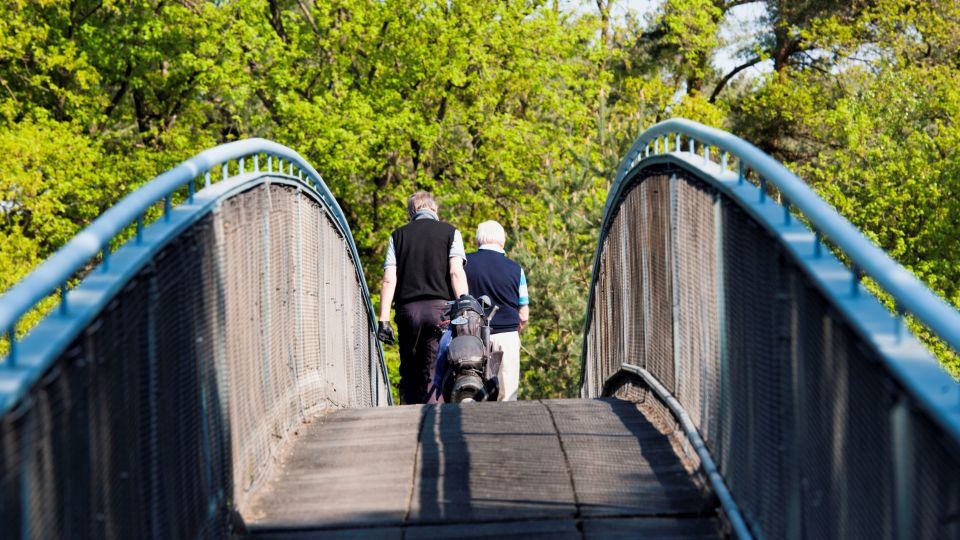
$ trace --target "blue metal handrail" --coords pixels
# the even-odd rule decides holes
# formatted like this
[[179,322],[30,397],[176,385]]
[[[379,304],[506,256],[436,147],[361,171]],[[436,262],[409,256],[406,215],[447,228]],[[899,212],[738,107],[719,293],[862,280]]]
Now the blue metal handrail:
[[[902,322],[899,317],[904,312],[911,313],[955,350],[960,352],[960,313],[927,288],[924,284],[869,240],[793,173],[751,144],[731,134],[687,120],[673,119],[655,125],[639,136],[620,163],[615,180],[608,193],[595,257],[585,320],[581,362],[581,393],[587,395],[589,340],[605,238],[614,222],[621,200],[645,170],[662,171],[664,167],[679,167],[711,186],[750,215],[798,258],[794,260],[824,287],[824,291],[852,326],[860,331],[865,340],[877,347],[881,363],[903,387],[908,400],[901,399],[897,408],[918,405],[942,428],[949,439],[960,443],[960,388],[917,341],[900,337]],[[640,375],[643,380],[671,410],[695,448],[700,437],[694,424],[686,421],[683,406],[650,374],[640,367],[623,363],[613,370]],[[890,337],[878,330],[877,322],[887,320],[887,312],[878,302],[859,303],[862,275],[870,277],[897,302],[896,330]],[[851,269],[837,273],[844,266],[823,249],[821,237],[829,238],[850,260]],[[897,462],[899,482],[909,485],[912,465],[907,457]],[[766,189],[768,183],[779,190],[783,200],[776,211],[769,204]],[[837,297],[837,280],[851,280],[850,297]],[[739,516],[735,501],[721,496],[720,501],[728,515]],[[911,456],[911,441],[895,435],[902,456]],[[794,250],[812,239],[813,251],[807,258]],[[793,209],[808,219],[814,231],[791,218]],[[759,175],[759,187],[745,181],[748,170]],[[896,412],[891,414],[891,423],[907,422]],[[737,159],[739,171],[728,167],[731,156]],[[820,261],[831,259],[830,265],[811,265],[809,261]],[[717,493],[723,492],[722,479],[717,475]],[[831,277],[824,281],[825,266],[830,266]],[[720,150],[714,155],[718,163],[711,159],[711,147]]]
[[[806,183],[773,158],[751,144],[727,132],[684,119],[672,119],[654,125],[639,136],[619,165],[612,193],[637,162],[650,153],[651,142],[654,154],[668,153],[672,137],[675,150],[680,151],[680,136],[687,137],[692,153],[694,141],[704,146],[704,158],[709,160],[709,148],[714,147],[741,160],[740,175],[742,180],[745,166],[773,185],[804,215],[822,235],[832,240],[851,260],[858,278],[861,270],[892,296],[898,307],[914,315],[956,351],[960,352],[960,312],[936,295],[911,273],[865,237],[861,232],[814,192]],[[607,200],[603,215],[608,215],[611,205],[615,203],[612,197]],[[726,165],[726,155],[721,160]]]
[[306,173],[307,179],[329,208],[340,231],[349,244],[353,260],[359,273],[364,296],[370,306],[369,313],[371,324],[375,324],[375,317],[358,253],[343,212],[318,172],[294,150],[274,142],[259,138],[253,138],[224,144],[202,152],[172,169],[156,177],[114,205],[27,276],[0,297],[0,332],[7,332],[11,350],[0,369],[14,367],[16,363],[16,326],[21,317],[39,302],[59,289],[65,290],[66,283],[98,253],[103,253],[103,264],[108,264],[111,242],[129,225],[136,221],[139,233],[143,225],[143,215],[152,205],[165,200],[165,212],[169,213],[172,194],[188,183],[192,197],[194,181],[204,174],[206,183],[210,185],[210,172],[215,165],[222,164],[222,177],[227,179],[229,162],[237,161],[240,174],[246,171],[244,158],[253,157],[253,172],[260,172],[259,156],[266,155],[268,163],[267,173],[273,172],[273,159],[278,160],[276,173],[297,176]]

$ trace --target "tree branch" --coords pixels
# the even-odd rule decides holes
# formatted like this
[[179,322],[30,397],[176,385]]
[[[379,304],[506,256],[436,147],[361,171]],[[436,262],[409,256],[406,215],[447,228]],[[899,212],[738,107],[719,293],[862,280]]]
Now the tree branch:
[[735,68],[727,74],[718,82],[709,99],[709,103],[715,103],[715,101],[721,92],[732,78],[742,71],[759,63],[764,59],[758,56],[745,63]]
[[130,77],[132,73],[133,65],[128,60],[124,74],[121,80],[120,86],[112,98],[107,108],[104,113],[105,118],[108,120],[128,90]]
[[314,19],[310,13],[309,7],[305,3],[303,0],[298,0],[298,5],[314,32],[315,34],[320,35],[320,31]]
[[271,118],[277,126],[282,126],[283,122],[278,112],[276,105],[273,101],[267,94],[263,88],[257,88],[255,93],[269,114]]
[[271,25],[284,43],[288,43],[288,38],[284,29],[281,15],[282,15],[280,6],[278,0],[269,0],[269,19]]

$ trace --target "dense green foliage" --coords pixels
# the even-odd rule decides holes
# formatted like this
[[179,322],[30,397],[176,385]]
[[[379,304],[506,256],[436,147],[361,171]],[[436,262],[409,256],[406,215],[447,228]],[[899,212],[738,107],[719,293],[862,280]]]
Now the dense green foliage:
[[[124,193],[203,148],[246,136],[265,136],[295,148],[320,170],[342,205],[353,228],[371,290],[376,292],[387,234],[404,221],[403,199],[415,189],[428,189],[441,198],[441,215],[459,227],[471,244],[476,223],[498,218],[508,228],[508,251],[528,269],[533,321],[524,337],[523,396],[572,396],[576,391],[584,306],[601,207],[619,157],[642,128],[670,116],[682,116],[733,130],[789,164],[866,233],[956,305],[960,305],[960,125],[960,9],[951,1],[878,0],[851,2],[765,0],[767,19],[760,35],[741,44],[737,67],[722,72],[710,62],[723,43],[722,22],[741,0],[664,0],[650,17],[613,17],[609,0],[569,12],[544,1],[464,2],[348,0],[176,0],[15,0],[0,7],[0,285],[5,290]],[[941,350],[941,357],[958,374],[958,359]],[[764,75],[746,68],[769,64]]]

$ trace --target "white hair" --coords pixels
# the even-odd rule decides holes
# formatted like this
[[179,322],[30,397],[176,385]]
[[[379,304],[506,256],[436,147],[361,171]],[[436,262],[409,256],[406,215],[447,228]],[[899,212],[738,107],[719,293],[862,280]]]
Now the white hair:
[[486,244],[497,244],[504,248],[506,242],[505,229],[496,221],[490,220],[479,224],[476,233],[476,241],[478,246]]
[[407,207],[408,214],[411,219],[421,210],[430,210],[437,214],[438,210],[438,204],[430,193],[423,191],[417,191],[408,198]]

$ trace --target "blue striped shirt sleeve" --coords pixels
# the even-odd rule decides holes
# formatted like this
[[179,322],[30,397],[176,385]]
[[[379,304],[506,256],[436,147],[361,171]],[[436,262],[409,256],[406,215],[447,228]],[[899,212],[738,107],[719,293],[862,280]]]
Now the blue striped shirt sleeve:
[[519,298],[518,305],[523,306],[529,304],[528,291],[526,278],[522,267],[519,282]]

